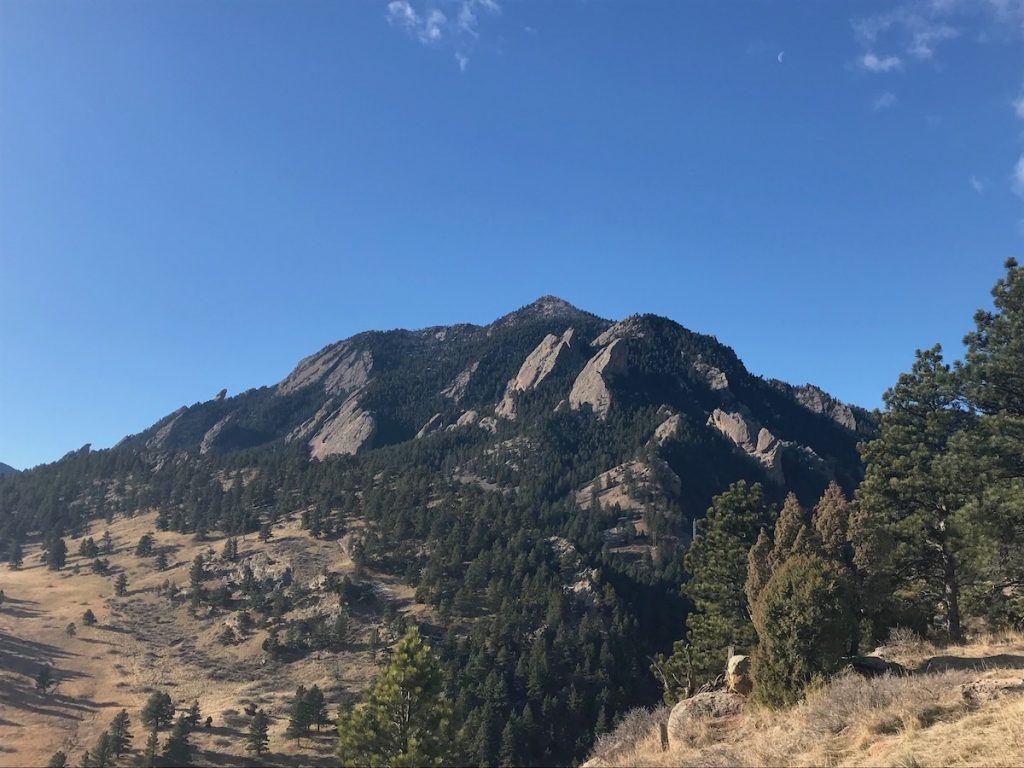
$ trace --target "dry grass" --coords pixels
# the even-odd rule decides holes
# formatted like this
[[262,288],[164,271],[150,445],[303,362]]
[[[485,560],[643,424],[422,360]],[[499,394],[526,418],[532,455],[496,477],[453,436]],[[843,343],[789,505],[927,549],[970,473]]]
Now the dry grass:
[[774,712],[752,707],[735,717],[689,723],[668,750],[663,752],[656,718],[649,713],[639,718],[627,718],[617,731],[599,742],[591,761],[592,766],[902,766],[1024,766],[1024,636],[985,637],[967,646],[940,649],[918,640],[902,643],[902,663],[918,671],[911,676],[865,679],[849,674],[810,694],[803,703],[789,710]]
[[[109,559],[115,571],[123,570],[129,578],[129,595],[120,599],[113,594],[113,577],[96,575],[77,553],[81,539],[68,540],[68,566],[60,572],[47,571],[38,561],[39,547],[26,548],[25,568],[12,572],[0,566],[0,586],[8,598],[0,610],[0,766],[44,766],[57,749],[67,752],[73,765],[123,706],[132,718],[136,754],[145,746],[146,733],[138,721],[139,711],[152,690],[166,690],[180,709],[198,697],[204,714],[214,717],[214,729],[195,732],[196,765],[253,765],[245,751],[246,705],[258,704],[272,715],[271,750],[262,762],[269,765],[333,765],[330,727],[318,738],[303,740],[301,748],[284,738],[289,700],[298,684],[324,688],[331,706],[359,694],[376,671],[366,647],[371,624],[350,621],[351,646],[339,653],[318,652],[290,664],[266,658],[261,646],[267,630],[257,630],[241,643],[226,646],[217,641],[227,614],[206,618],[191,617],[186,604],[173,605],[155,590],[165,579],[187,587],[189,566],[197,553],[222,549],[222,538],[197,543],[191,536],[155,531],[156,545],[169,551],[169,569],[157,572],[153,559],[134,556],[135,543],[144,532],[154,532],[154,514],[117,520],[110,527],[117,549]],[[265,546],[253,535],[239,538],[241,556],[263,548],[272,558],[292,562],[297,583],[306,583],[324,567],[345,574],[353,565],[337,541],[314,540],[290,521],[275,529],[273,538]],[[412,604],[410,586],[382,576],[379,588],[404,611],[421,614],[427,607]],[[34,678],[43,662],[53,665],[60,685],[44,696],[35,691]],[[94,611],[99,623],[87,628],[80,619],[87,606]],[[106,527],[101,520],[87,533],[98,541]],[[77,624],[77,635],[71,638],[64,631],[69,621]]]

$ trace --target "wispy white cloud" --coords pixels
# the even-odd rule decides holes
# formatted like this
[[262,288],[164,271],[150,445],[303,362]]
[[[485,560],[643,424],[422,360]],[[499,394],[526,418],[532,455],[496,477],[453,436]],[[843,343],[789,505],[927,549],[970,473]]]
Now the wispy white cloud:
[[985,186],[984,182],[975,175],[971,175],[968,180],[971,187],[976,193],[980,194],[984,192]]
[[455,61],[463,73],[467,68],[472,50],[480,36],[479,25],[482,14],[496,15],[502,13],[498,0],[391,0],[386,7],[386,18],[391,25],[402,29],[414,39],[425,45],[449,47],[454,50]]
[[1024,120],[1024,92],[1013,102],[1013,108],[1016,116],[1022,120]]
[[864,54],[860,60],[860,64],[865,70],[875,73],[882,73],[902,69],[902,60],[897,56],[889,55],[891,56],[880,57],[873,53],[869,52]]
[[884,91],[877,96],[872,102],[872,106],[875,111],[879,111],[887,109],[895,104],[897,100],[896,95],[889,91]]

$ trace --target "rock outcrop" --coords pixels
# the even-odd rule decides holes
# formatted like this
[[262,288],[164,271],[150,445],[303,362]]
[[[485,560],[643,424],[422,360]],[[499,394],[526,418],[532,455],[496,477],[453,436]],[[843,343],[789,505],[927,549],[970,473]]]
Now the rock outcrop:
[[441,390],[441,395],[458,403],[465,395],[468,386],[473,375],[479,367],[479,361],[475,361],[457,375],[453,381],[445,389]]
[[373,366],[373,357],[369,351],[355,348],[350,341],[345,341],[330,346],[313,355],[302,360],[289,376],[277,385],[276,393],[286,395],[315,384],[320,383],[327,394],[345,396],[365,385],[369,380]]
[[309,441],[311,457],[318,459],[337,454],[353,455],[369,447],[376,432],[376,423],[372,415],[360,407],[357,395],[349,398],[336,410],[325,418],[318,430]]
[[699,360],[692,364],[692,369],[703,382],[713,391],[720,391],[728,389],[729,383],[726,374],[716,367]]
[[200,454],[207,454],[214,446],[218,437],[231,421],[233,414],[229,414],[220,420],[204,434],[200,446]]
[[605,510],[617,506],[622,512],[642,512],[648,497],[655,496],[674,498],[681,492],[681,480],[663,459],[656,458],[648,462],[633,460],[603,472],[576,492],[576,502],[581,507],[588,507],[595,496]]
[[415,435],[415,439],[420,439],[437,430],[442,426],[442,413],[436,413],[427,421]]
[[161,449],[165,447],[175,427],[182,417],[188,411],[187,407],[183,406],[167,417],[166,421],[146,443],[146,447],[150,449]]
[[785,444],[769,431],[738,412],[728,412],[716,408],[708,418],[707,424],[715,428],[732,443],[761,464],[769,477],[776,482],[784,482],[781,461]]
[[682,432],[683,421],[682,416],[678,414],[673,414],[658,426],[654,433],[652,440],[655,444],[661,447],[668,443],[679,439]]
[[571,344],[574,332],[570,327],[559,337],[549,333],[523,362],[516,376],[509,381],[502,399],[495,408],[495,416],[512,420],[516,419],[515,398],[517,393],[528,391],[535,388],[556,370],[571,354]]
[[569,396],[569,405],[574,411],[588,405],[595,415],[602,419],[606,418],[612,404],[612,394],[608,384],[608,378],[624,374],[627,370],[628,360],[626,340],[620,338],[614,340],[591,358],[575,381]]
[[468,410],[461,415],[454,424],[449,425],[446,429],[447,431],[451,431],[476,424],[479,419],[479,413],[475,410]]

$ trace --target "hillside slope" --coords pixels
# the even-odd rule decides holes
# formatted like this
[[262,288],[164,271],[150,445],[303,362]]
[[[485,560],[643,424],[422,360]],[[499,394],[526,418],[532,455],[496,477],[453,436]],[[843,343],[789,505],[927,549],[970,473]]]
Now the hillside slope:
[[1010,635],[976,641],[968,646],[937,648],[924,643],[878,649],[888,659],[901,662],[912,672],[906,677],[888,676],[866,679],[852,672],[809,694],[806,701],[791,709],[774,712],[749,705],[739,715],[684,721],[668,734],[668,746],[663,748],[660,724],[668,721],[669,709],[643,710],[628,714],[618,729],[600,739],[586,767],[667,766],[701,768],[708,766],[877,766],[939,768],[946,766],[1018,766],[1024,763],[1024,636]]

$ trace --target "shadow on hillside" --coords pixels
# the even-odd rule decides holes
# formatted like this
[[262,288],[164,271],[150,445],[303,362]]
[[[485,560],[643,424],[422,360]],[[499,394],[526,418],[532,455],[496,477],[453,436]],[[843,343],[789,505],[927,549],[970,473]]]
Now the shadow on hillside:
[[990,656],[971,658],[952,656],[938,656],[928,659],[917,668],[916,672],[937,672],[951,670],[984,670],[997,668],[1018,669],[1024,669],[1024,656],[1007,654],[999,654]]
[[[50,644],[26,640],[9,635],[0,633],[0,671],[11,672],[33,678],[37,675],[42,664],[47,663],[54,664],[54,659],[62,659],[79,655],[65,651]],[[72,679],[82,676],[78,673],[61,671],[60,675],[61,679]]]
[[[82,720],[87,716],[95,716],[96,712],[105,708],[118,706],[118,702],[95,702],[90,699],[75,697],[55,692],[43,694],[36,690],[34,683],[8,679],[0,682],[0,707],[8,717],[18,711],[30,712],[42,716],[61,718],[67,720]],[[59,682],[61,677],[58,671]],[[16,726],[18,723],[9,723]]]

